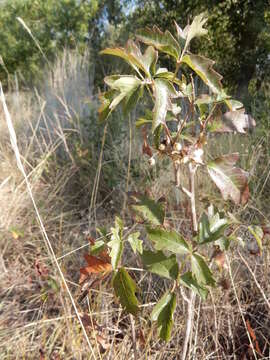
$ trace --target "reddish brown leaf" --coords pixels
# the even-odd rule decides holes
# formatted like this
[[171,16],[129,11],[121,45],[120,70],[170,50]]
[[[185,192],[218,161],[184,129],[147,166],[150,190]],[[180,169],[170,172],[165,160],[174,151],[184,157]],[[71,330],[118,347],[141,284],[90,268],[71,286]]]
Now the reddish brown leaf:
[[142,150],[143,154],[145,154],[149,156],[150,157],[154,156],[153,155],[151,148],[148,143],[147,138],[147,134],[145,126],[142,130],[143,138],[144,140]]
[[152,157],[153,154],[151,149],[147,142],[148,141],[144,141],[142,150],[143,154],[145,154],[149,156],[150,157]]
[[223,277],[220,281],[219,284],[224,290],[229,290],[230,288],[230,284],[229,280]]
[[35,262],[35,269],[37,273],[40,277],[47,278],[49,273],[49,271],[47,267],[37,259]]
[[208,162],[207,166],[209,175],[217,186],[221,192],[225,201],[230,197],[236,204],[246,203],[248,199],[249,193],[247,180],[248,178],[248,173],[238,167],[234,166],[240,156],[237,152],[232,154],[224,155],[212,161]]
[[262,228],[264,235],[269,234],[270,234],[270,226],[268,225],[269,226],[266,225],[262,227]]
[[143,348],[145,348],[146,344],[146,340],[143,332],[141,328],[139,328],[138,333],[138,337],[140,346]]
[[87,240],[89,241],[91,245],[94,245],[95,243],[95,239],[93,237],[89,236],[87,236]]
[[256,122],[255,121],[250,115],[246,114],[245,113],[245,109],[241,109],[239,110],[231,111],[227,112],[224,114],[217,113],[212,122],[209,130],[215,132],[236,132],[240,133],[245,134],[247,129],[251,129],[256,126]]
[[225,269],[227,269],[227,265],[225,261],[225,255],[223,251],[217,251],[215,255],[214,254],[214,259],[216,263],[220,270]]
[[39,360],[46,360],[45,356],[45,352],[41,349],[39,349],[39,356],[40,354]]
[[[101,251],[98,255],[99,259],[103,260],[105,262],[109,262],[110,264],[111,259],[108,253],[108,251],[106,247],[105,249]],[[90,243],[91,245],[95,245],[96,240],[93,237],[89,236],[88,235],[87,239]]]
[[244,205],[247,203],[250,195],[249,188],[248,184],[246,184],[246,186],[243,191],[241,195],[241,204]]
[[106,260],[95,257],[85,253],[84,257],[88,264],[86,267],[80,269],[81,276],[80,277],[79,283],[82,283],[89,275],[94,274],[102,274],[107,273],[112,271],[112,266],[110,262]]
[[81,318],[82,322],[85,327],[91,327],[95,329],[97,328],[97,324],[95,320],[93,319],[91,320],[90,316],[87,314],[85,312]]
[[246,320],[246,323],[247,329],[249,333],[251,338],[254,342],[255,344],[255,348],[258,354],[262,356],[263,355],[260,349],[259,344],[256,337],[255,332],[251,326],[249,320]]
[[102,334],[97,334],[96,337],[96,339],[99,344],[103,349],[104,350],[106,350],[110,348],[110,343],[108,339],[109,338],[107,338]]
[[83,268],[87,274],[94,273],[99,273],[108,272],[112,271],[112,267],[110,263],[101,259],[98,258],[90,255],[89,254],[85,254],[84,257],[88,264],[88,266],[84,268]]
[[102,326],[98,325],[96,321],[93,319],[91,319],[89,315],[85,313],[84,313],[82,317],[81,318],[83,325],[91,331],[91,334],[93,334],[93,338],[95,337],[97,342],[102,348],[103,350],[107,350],[110,346],[110,343],[108,339],[102,332]]
[[249,249],[249,252],[250,254],[255,256],[260,255],[261,256],[262,255],[260,250],[258,246],[256,249]]

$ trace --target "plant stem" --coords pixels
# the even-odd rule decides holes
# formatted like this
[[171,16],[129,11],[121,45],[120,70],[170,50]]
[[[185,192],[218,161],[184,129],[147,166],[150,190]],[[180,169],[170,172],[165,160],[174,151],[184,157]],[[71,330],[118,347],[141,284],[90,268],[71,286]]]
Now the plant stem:
[[191,204],[192,220],[192,227],[193,233],[197,233],[198,229],[197,218],[196,210],[195,195],[195,176],[197,168],[197,165],[193,165],[192,163],[189,163],[190,181],[190,195],[191,193],[190,200]]
[[182,354],[182,360],[186,360],[187,355],[188,345],[190,340],[192,329],[193,322],[194,316],[194,307],[196,296],[195,292],[191,290],[190,291],[190,297],[188,301],[188,309],[187,320],[186,331],[183,349]]
[[[191,289],[190,293],[190,297],[188,301],[188,314],[187,321],[185,338],[184,343],[182,355],[182,360],[186,360],[188,347],[189,342],[191,337],[193,321],[194,317],[194,306],[196,298],[196,294]],[[197,168],[197,165],[193,165],[192,163],[189,163],[189,171],[190,177],[189,175],[190,183],[190,198],[192,217],[192,229],[194,234],[197,233],[198,229],[196,209],[195,198],[195,176]]]
[[131,327],[132,333],[132,343],[134,355],[134,360],[137,360],[138,358],[137,348],[136,343],[136,338],[135,323],[133,315],[130,314],[129,316],[130,316]]

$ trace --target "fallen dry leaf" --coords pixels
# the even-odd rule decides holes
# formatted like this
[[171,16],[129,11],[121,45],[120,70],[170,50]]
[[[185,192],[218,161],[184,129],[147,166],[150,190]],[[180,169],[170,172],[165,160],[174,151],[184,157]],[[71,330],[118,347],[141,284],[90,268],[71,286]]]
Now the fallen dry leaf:
[[83,268],[80,269],[80,274],[81,274],[79,282],[81,284],[89,275],[94,274],[102,274],[107,273],[112,271],[112,267],[111,263],[107,260],[101,259],[85,253],[84,257],[87,262],[87,266]]
[[110,347],[110,343],[106,337],[102,334],[96,334],[96,339],[100,346],[105,350],[109,349]]
[[214,258],[214,260],[219,268],[220,272],[223,269],[228,269],[228,267],[225,260],[225,256],[224,252],[220,251],[217,251],[213,258]]
[[246,324],[248,332],[249,332],[250,336],[254,342],[255,344],[255,348],[257,353],[262,356],[263,355],[260,349],[259,344],[256,337],[255,332],[251,326],[249,320],[246,320]]

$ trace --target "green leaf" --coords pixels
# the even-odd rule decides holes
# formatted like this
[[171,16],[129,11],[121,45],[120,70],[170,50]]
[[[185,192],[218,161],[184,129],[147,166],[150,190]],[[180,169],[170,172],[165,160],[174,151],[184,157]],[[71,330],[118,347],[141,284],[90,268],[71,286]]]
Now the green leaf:
[[186,63],[205,83],[213,92],[217,94],[222,91],[222,86],[221,82],[222,76],[215,71],[212,67],[215,62],[209,59],[199,55],[189,54],[190,55],[185,55],[182,60],[182,62]]
[[110,256],[113,269],[116,269],[121,259],[122,254],[123,250],[123,224],[121,219],[117,217],[116,216],[115,223],[115,227],[110,229],[112,233],[111,237],[111,241],[107,243],[109,244],[108,245],[111,249]]
[[96,230],[99,235],[104,238],[105,242],[108,242],[110,239],[109,232],[106,227],[97,227]]
[[126,47],[129,53],[131,53],[141,65],[142,66],[142,70],[144,71],[146,75],[151,76],[151,72],[153,75],[155,72],[155,68],[157,61],[158,57],[158,53],[154,48],[153,46],[148,46],[143,56],[139,47],[134,41],[130,40],[129,40]]
[[257,242],[258,246],[261,251],[263,250],[262,240],[264,235],[263,229],[260,226],[252,225],[248,227],[249,232],[253,235]]
[[223,114],[216,114],[210,124],[209,131],[214,132],[236,132],[240,133],[245,134],[247,129],[251,129],[256,126],[255,120],[249,115],[245,113],[245,109],[239,109],[241,110],[230,111]]
[[50,277],[49,277],[47,281],[48,287],[56,293],[58,293],[60,290],[60,286],[56,280],[54,278]]
[[196,279],[193,275],[192,272],[188,271],[181,276],[180,280],[183,284],[184,285],[189,288],[195,292],[204,300],[206,300],[208,294],[208,290],[204,287],[199,284]]
[[177,60],[179,58],[181,51],[180,47],[177,41],[167,29],[164,34],[158,27],[154,26],[153,29],[148,28],[139,30],[136,35],[137,38],[142,42],[153,46],[157,49],[173,57]]
[[217,240],[224,235],[224,231],[229,226],[228,221],[226,218],[222,217],[220,213],[217,210],[215,213],[210,215],[205,213],[203,213],[200,219],[199,224],[199,232],[197,238],[197,240],[199,244],[203,244],[216,241]]
[[104,250],[105,246],[105,242],[102,240],[97,240],[99,241],[95,241],[94,246],[93,244],[90,248],[90,254],[93,255],[97,255],[99,254]]
[[121,93],[128,94],[134,92],[142,83],[142,81],[135,76],[131,75],[112,75],[104,78],[105,83],[113,89],[116,90]]
[[135,56],[127,52],[127,50],[123,48],[106,48],[100,52],[100,54],[105,55],[111,55],[119,57],[123,59],[128,63],[135,69],[137,70],[139,69],[144,70],[144,68],[136,58]]
[[135,295],[135,292],[137,288],[136,284],[125,269],[123,268],[119,268],[116,273],[113,279],[113,287],[116,295],[119,299],[121,304],[126,311],[134,315],[138,313],[139,309],[138,305],[138,301]]
[[157,61],[158,55],[157,50],[156,52],[152,46],[148,47],[143,55],[142,54],[140,49],[134,41],[129,40],[125,48],[107,48],[101,51],[100,54],[107,55],[111,55],[119,57],[123,59],[133,67],[136,71],[141,70],[149,77],[151,72],[155,73],[155,66]]
[[109,91],[102,93],[99,97],[100,102],[101,104],[98,110],[99,118],[100,121],[102,122],[106,120],[111,113],[113,109],[111,108],[111,104],[114,98],[117,94],[117,91],[113,90],[109,90]]
[[165,277],[169,279],[176,280],[178,276],[179,270],[178,264],[175,255],[171,255],[170,257],[166,257],[162,251],[159,251],[155,253],[149,250],[144,250],[142,254],[142,260],[143,264],[147,270],[158,275]]
[[170,81],[175,83],[176,84],[180,87],[182,87],[183,84],[182,81],[177,78],[174,73],[173,73],[169,71],[165,68],[159,68],[155,75],[155,78],[162,78]]
[[192,25],[187,25],[183,31],[179,31],[181,30],[179,26],[177,26],[177,30],[178,36],[186,39],[185,48],[186,49],[193,38],[202,36],[206,35],[208,31],[207,30],[203,28],[204,24],[207,22],[207,18],[206,18],[204,13],[198,14],[200,15],[195,16],[191,24]]
[[163,128],[162,125],[159,125],[155,130],[153,134],[153,142],[156,149],[158,149],[160,144],[160,139],[162,132]]
[[143,252],[143,241],[141,240],[139,240],[140,232],[136,232],[131,234],[130,234],[127,239],[131,246],[134,253],[136,254],[138,251],[141,255]]
[[243,104],[240,101],[232,99],[226,99],[225,102],[230,110],[231,111],[239,110],[239,109],[243,108]]
[[139,127],[148,123],[152,123],[153,118],[153,114],[151,110],[146,109],[145,114],[140,118],[136,121],[136,127]]
[[155,103],[153,111],[153,117],[152,132],[154,132],[157,127],[161,124],[165,124],[167,112],[173,109],[171,101],[171,99],[176,97],[178,96],[172,84],[168,81],[164,79],[155,79],[154,82],[154,91]]
[[170,230],[165,230],[161,228],[153,228],[147,227],[147,234],[149,238],[154,244],[156,250],[165,250],[170,251],[176,254],[186,254],[190,253],[190,249],[189,246],[184,239],[180,234],[173,230],[169,231]]
[[208,172],[210,176],[221,192],[225,201],[230,198],[237,204],[245,204],[247,201],[249,196],[247,178],[248,180],[248,173],[241,169],[234,166],[237,161],[239,157],[238,153],[232,153],[234,154],[225,155],[218,158],[212,161],[208,162],[207,166]]
[[192,272],[195,276],[199,284],[206,285],[214,286],[215,285],[215,281],[210,270],[208,266],[204,260],[199,254],[195,253],[193,253],[191,257],[191,262]]
[[[112,75],[104,78],[104,80],[107,85],[111,87],[114,93],[109,93],[110,95],[109,99],[103,100],[104,110],[102,107],[102,111],[107,117],[123,99],[125,99],[124,106],[124,111],[127,112],[131,111],[136,104],[139,98],[141,97],[143,88],[142,83],[136,76],[128,75]],[[116,95],[113,99],[112,95]]]
[[197,105],[208,104],[206,105],[212,104],[218,101],[216,100],[215,96],[213,96],[206,94],[202,94],[198,96],[194,103]]
[[132,195],[133,200],[135,200],[137,204],[131,205],[131,207],[136,213],[140,217],[145,221],[153,225],[162,225],[164,221],[165,213],[163,204],[159,202],[155,202],[155,201],[145,196],[135,194],[137,195]]
[[138,87],[137,88],[134,92],[132,92],[129,96],[124,99],[123,107],[124,115],[126,115],[130,113],[135,107],[139,100],[143,96],[144,86],[142,85]]
[[172,328],[173,326],[173,315],[175,310],[176,304],[176,297],[175,293],[171,293],[167,292],[163,296],[155,306],[152,312],[151,317],[152,321],[157,321],[159,329],[159,334],[160,338],[166,341],[166,342],[170,340]]
[[230,245],[231,239],[231,237],[221,236],[223,237],[221,237],[217,240],[215,241],[215,245],[218,245],[221,251],[223,251],[228,250]]
[[142,117],[138,119],[135,124],[138,129],[140,127],[147,124],[152,123],[152,119],[150,120]]

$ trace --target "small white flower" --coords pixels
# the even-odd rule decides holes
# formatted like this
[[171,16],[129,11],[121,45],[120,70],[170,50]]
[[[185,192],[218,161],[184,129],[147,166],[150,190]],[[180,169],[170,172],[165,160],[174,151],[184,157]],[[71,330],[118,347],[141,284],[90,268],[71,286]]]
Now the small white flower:
[[188,163],[190,159],[189,156],[184,156],[183,161],[184,164]]
[[155,157],[151,157],[148,161],[148,162],[150,166],[154,166],[156,162],[154,158]]
[[174,150],[180,152],[182,149],[182,144],[178,142],[174,144]]
[[203,149],[201,148],[199,148],[195,150],[193,154],[193,160],[198,163],[202,163],[203,161],[202,162],[202,157],[204,153]]
[[163,151],[167,148],[166,147],[165,145],[161,143],[159,146],[159,150],[162,151]]

